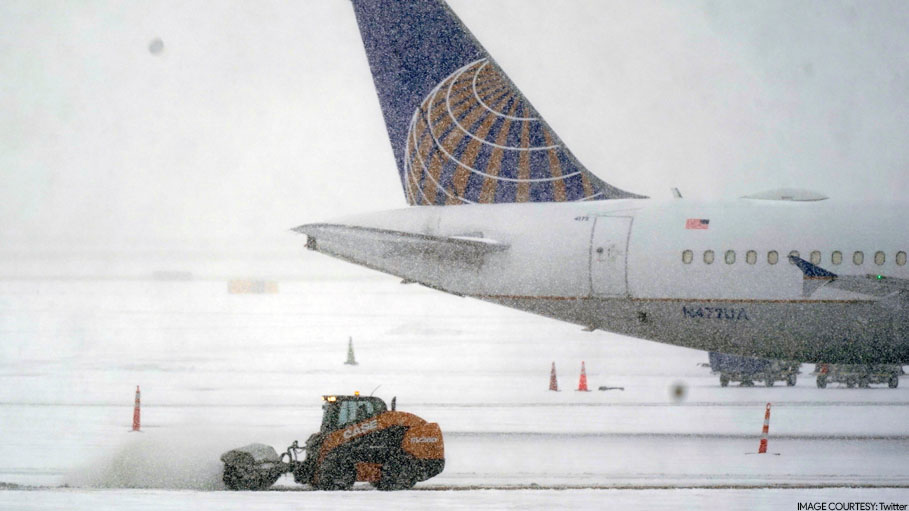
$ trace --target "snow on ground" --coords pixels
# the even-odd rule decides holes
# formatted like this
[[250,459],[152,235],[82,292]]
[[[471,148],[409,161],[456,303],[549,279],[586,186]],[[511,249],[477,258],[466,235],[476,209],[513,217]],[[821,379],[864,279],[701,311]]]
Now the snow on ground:
[[[705,366],[706,353],[598,332],[411,285],[364,270],[342,277],[335,264],[317,256],[301,260],[305,275],[287,273],[284,263],[271,277],[279,282],[278,294],[228,294],[229,266],[218,265],[218,276],[205,278],[203,265],[192,269],[193,281],[157,281],[149,279],[0,279],[0,487],[40,486],[34,489],[0,491],[0,509],[94,508],[105,502],[127,509],[243,508],[281,509],[300,506],[352,508],[387,503],[397,508],[494,508],[613,507],[644,504],[648,508],[780,509],[813,499],[909,502],[909,431],[909,380],[896,389],[817,388],[806,364],[796,387],[721,388]],[[276,491],[252,494],[219,491],[219,454],[255,440],[282,449],[295,439],[303,440],[319,426],[321,394],[374,391],[387,400],[397,395],[399,408],[439,423],[446,437],[446,470],[417,488],[425,490],[389,495],[368,491],[342,496],[303,491]],[[765,402],[772,402],[770,456],[755,456]],[[143,386],[143,433],[129,433],[135,385]],[[585,361],[590,387],[621,386],[624,390],[575,392],[581,361]],[[556,362],[562,392],[548,392],[551,362]],[[348,337],[352,337],[359,366],[344,366]],[[300,490],[284,478],[277,490]],[[805,489],[804,486],[859,486],[875,487]],[[672,396],[677,385],[686,391],[683,399]],[[799,489],[760,489],[789,485]]]
[[843,504],[859,502],[876,503],[907,503],[906,490],[888,488],[869,490],[829,488],[800,490],[682,489],[598,490],[539,490],[519,491],[497,490],[380,492],[376,491],[330,492],[268,492],[260,493],[165,491],[158,490],[106,491],[88,490],[16,491],[0,492],[0,505],[21,511],[54,509],[69,510],[124,509],[134,511],[159,511],[213,509],[224,511],[260,509],[276,511],[308,509],[355,510],[369,509],[424,510],[429,509],[498,510],[509,509],[532,510],[643,509],[657,511],[695,510],[700,509],[731,511],[772,511],[797,509],[797,504],[812,502]]

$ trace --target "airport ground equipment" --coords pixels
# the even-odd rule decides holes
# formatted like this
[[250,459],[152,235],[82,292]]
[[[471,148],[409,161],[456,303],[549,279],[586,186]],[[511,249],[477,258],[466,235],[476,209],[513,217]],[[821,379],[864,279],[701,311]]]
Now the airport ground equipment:
[[[347,395],[323,395],[323,417],[320,431],[311,435],[302,447],[296,441],[280,456],[273,447],[262,444],[252,444],[226,452],[221,457],[224,467],[222,479],[227,487],[234,490],[264,490],[274,484],[283,474],[292,473],[295,481],[322,490],[348,490],[357,481],[368,481],[381,490],[396,490],[409,489],[417,483],[438,475],[444,468],[444,444],[439,424],[428,422],[410,413],[395,411],[395,398],[391,402],[391,410],[382,399],[371,396]],[[304,450],[306,458],[298,459]]]
[[816,364],[815,369],[817,387],[825,389],[828,383],[845,383],[848,388],[859,387],[866,388],[873,384],[881,384],[886,383],[891,388],[898,388],[899,378],[904,373],[901,365],[893,364]]
[[709,362],[713,374],[718,374],[721,386],[725,387],[731,382],[739,382],[743,386],[753,386],[755,381],[763,381],[766,386],[773,386],[776,381],[785,381],[788,386],[795,386],[800,364],[796,362],[747,357],[732,355],[716,352],[709,352]]

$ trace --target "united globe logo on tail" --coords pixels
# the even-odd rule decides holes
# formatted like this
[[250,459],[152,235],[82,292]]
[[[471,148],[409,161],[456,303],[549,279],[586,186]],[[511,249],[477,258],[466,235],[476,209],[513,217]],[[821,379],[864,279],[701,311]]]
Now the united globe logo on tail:
[[445,3],[440,0],[352,0],[407,201],[412,205],[452,205],[478,203],[557,202],[643,197],[612,187],[587,170],[572,154]]
[[593,181],[575,162],[530,105],[488,59],[480,59],[461,68],[437,85],[427,96],[414,114],[409,127],[405,153],[404,170],[405,190],[409,204],[444,204],[584,200],[600,198],[604,193],[601,183]]

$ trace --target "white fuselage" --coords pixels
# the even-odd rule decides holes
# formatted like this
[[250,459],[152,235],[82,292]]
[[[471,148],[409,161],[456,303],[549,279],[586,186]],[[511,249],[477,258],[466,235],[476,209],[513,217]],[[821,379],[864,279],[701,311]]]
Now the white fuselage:
[[[742,199],[720,203],[685,200],[662,201],[629,199],[611,201],[415,207],[341,220],[337,224],[444,237],[477,236],[507,245],[509,249],[487,254],[479,261],[453,261],[340,238],[317,238],[311,248],[451,293],[470,296],[590,327],[678,345],[737,354],[826,362],[909,362],[909,326],[905,295],[886,300],[826,287],[806,296],[801,271],[786,259],[791,251],[839,275],[881,274],[893,278],[909,279],[905,256],[909,243],[901,205],[865,205],[829,201],[801,202]],[[709,220],[700,229],[688,221]]]

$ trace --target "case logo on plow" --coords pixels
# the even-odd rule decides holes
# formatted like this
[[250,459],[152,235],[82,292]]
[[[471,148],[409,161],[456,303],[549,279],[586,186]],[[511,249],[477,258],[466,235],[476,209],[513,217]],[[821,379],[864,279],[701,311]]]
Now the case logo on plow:
[[345,430],[343,434],[344,438],[347,439],[362,435],[370,431],[378,429],[378,423],[377,419],[373,419],[373,420],[359,424]]

